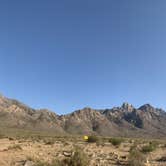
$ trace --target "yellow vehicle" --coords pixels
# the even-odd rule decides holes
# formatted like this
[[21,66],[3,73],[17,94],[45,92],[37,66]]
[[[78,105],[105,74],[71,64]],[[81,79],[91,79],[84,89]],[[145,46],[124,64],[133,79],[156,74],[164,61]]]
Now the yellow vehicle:
[[83,136],[84,140],[88,141],[86,140],[88,140],[88,136],[84,136],[84,138]]

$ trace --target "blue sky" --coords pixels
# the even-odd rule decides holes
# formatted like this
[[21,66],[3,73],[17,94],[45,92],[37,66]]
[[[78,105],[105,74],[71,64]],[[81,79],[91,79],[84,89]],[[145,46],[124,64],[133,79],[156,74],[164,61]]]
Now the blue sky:
[[68,113],[86,106],[97,108],[108,108],[120,105],[126,101],[137,107],[145,103],[151,103],[152,105],[166,109],[166,92],[165,94],[166,83],[166,0],[146,0],[87,0],[82,1],[74,0],[63,0],[59,1],[51,0],[30,0],[26,1],[20,0],[2,0],[0,3],[0,92],[6,96],[17,99],[35,108],[48,108],[59,114]]

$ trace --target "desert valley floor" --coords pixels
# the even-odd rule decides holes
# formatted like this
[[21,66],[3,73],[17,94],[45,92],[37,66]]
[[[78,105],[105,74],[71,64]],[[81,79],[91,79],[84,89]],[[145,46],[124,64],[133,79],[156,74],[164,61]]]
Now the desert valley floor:
[[[53,160],[57,160],[61,161],[72,156],[74,149],[79,147],[83,153],[87,156],[89,161],[88,166],[122,166],[128,165],[128,161],[131,160],[130,152],[132,147],[137,147],[138,149],[148,144],[150,140],[136,139],[124,139],[122,143],[118,147],[109,142],[106,138],[99,141],[91,143],[84,141],[81,137],[69,138],[62,138],[58,137],[56,138],[33,138],[29,139],[19,138],[4,138],[0,139],[0,166],[46,166],[50,164],[50,166],[58,166],[55,164],[51,164]],[[151,141],[151,143],[154,142],[156,143],[157,147],[156,149],[150,152],[146,153],[141,152],[143,156],[138,155],[136,160],[144,160],[144,165],[155,166],[166,166],[166,141],[159,140]]]

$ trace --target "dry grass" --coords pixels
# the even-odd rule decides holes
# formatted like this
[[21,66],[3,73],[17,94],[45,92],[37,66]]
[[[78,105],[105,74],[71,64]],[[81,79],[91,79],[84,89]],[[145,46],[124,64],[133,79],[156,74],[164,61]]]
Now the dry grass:
[[[12,166],[18,165],[19,161],[33,161],[36,166],[93,166],[98,164],[100,166],[105,165],[105,166],[109,165],[114,166],[129,164],[131,166],[143,166],[140,164],[144,164],[147,157],[150,163],[152,160],[156,166],[160,165],[165,166],[166,162],[164,157],[166,153],[165,141],[160,141],[159,143],[160,147],[154,140],[132,139],[133,140],[127,139],[117,140],[117,138],[111,139],[112,142],[116,142],[113,147],[108,141],[111,138],[104,138],[98,137],[92,141],[93,143],[86,142],[82,137],[38,137],[37,135],[36,139],[33,135],[33,137],[23,138],[23,137],[18,139],[16,138],[9,140],[8,138],[4,139],[0,139],[0,165],[7,166],[13,165]],[[152,153],[143,153],[142,149],[146,146],[150,147],[156,145],[156,149],[150,152]],[[25,157],[29,155],[31,157]]]
[[27,160],[32,161],[34,162],[34,166],[87,166],[89,165],[89,161],[90,161],[88,157],[83,151],[83,150],[77,147],[74,150],[73,155],[69,158],[65,158],[61,160],[55,159],[53,159],[50,163],[48,162],[40,161],[39,159],[35,159],[31,157],[27,157]]
[[145,155],[138,150],[139,149],[134,148],[130,151],[129,158],[129,166],[144,166],[144,164],[146,160],[146,159]]
[[18,145],[13,145],[8,147],[8,150],[22,150],[22,147],[21,146],[17,144]]

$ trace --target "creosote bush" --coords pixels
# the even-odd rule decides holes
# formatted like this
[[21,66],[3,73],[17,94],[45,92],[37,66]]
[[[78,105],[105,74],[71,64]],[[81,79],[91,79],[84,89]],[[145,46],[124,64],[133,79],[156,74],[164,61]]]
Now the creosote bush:
[[122,138],[121,138],[111,138],[110,137],[109,142],[113,144],[111,145],[118,146],[124,141]]
[[8,150],[22,150],[22,147],[20,145],[16,144],[17,145],[10,146],[9,145]]
[[144,164],[146,160],[146,158],[144,154],[142,153],[137,149],[133,147],[132,147],[130,151],[129,157],[128,162],[129,160],[129,166],[144,166]]
[[99,140],[100,139],[96,136],[92,135],[93,136],[89,136],[87,142],[92,143],[98,142]]
[[52,145],[56,142],[52,139],[47,139],[49,140],[44,140],[45,145]]
[[32,159],[33,158],[28,158],[35,163],[34,166],[88,166],[89,164],[89,159],[87,155],[83,152],[83,150],[77,147],[76,147],[73,154],[70,158],[66,158],[62,160],[54,160],[50,163],[40,161]]
[[89,161],[88,157],[83,151],[83,150],[77,147],[75,150],[74,154],[68,161],[68,163],[67,161],[68,166],[88,166],[89,165]]
[[143,146],[141,151],[144,153],[149,153],[155,150],[155,148],[151,145],[147,145]]
[[157,148],[157,144],[153,142],[150,142],[149,145],[147,145],[143,146],[141,151],[144,153],[149,153],[153,151]]

